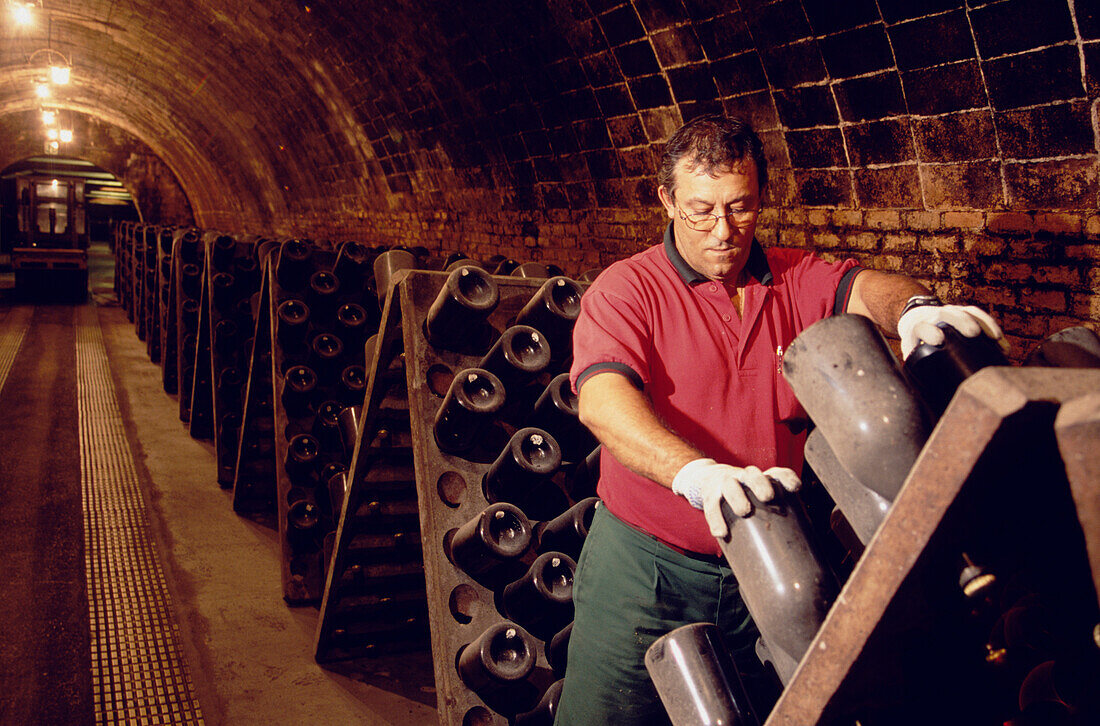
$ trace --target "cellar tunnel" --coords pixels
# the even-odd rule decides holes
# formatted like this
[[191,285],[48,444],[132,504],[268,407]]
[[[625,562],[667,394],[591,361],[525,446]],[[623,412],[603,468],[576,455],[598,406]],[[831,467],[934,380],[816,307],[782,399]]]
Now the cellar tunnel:
[[[127,655],[112,645],[116,624],[155,613],[157,681],[125,692],[174,693],[163,723],[435,723],[460,708],[433,666],[457,654],[421,648],[319,667],[333,616],[315,597],[300,608],[279,580],[318,574],[286,564],[287,491],[275,511],[242,517],[234,489],[249,425],[249,388],[281,386],[278,290],[290,286],[258,254],[302,241],[315,265],[348,265],[352,249],[410,252],[438,274],[453,260],[537,265],[584,287],[601,269],[659,243],[669,219],[657,199],[657,170],[664,144],[680,125],[706,113],[739,116],[754,126],[770,167],[755,236],[763,246],[796,248],[917,279],[942,301],[980,306],[1002,326],[1012,367],[1031,361],[1044,340],[1065,330],[1100,331],[1100,4],[1081,0],[475,0],[465,1],[231,0],[4,0],[0,31],[0,483],[35,486],[6,517],[0,551],[15,553],[6,583],[18,593],[0,612],[17,634],[0,670],[0,722],[120,723],[151,715],[102,684],[114,676],[137,685],[140,668],[108,677]],[[86,305],[22,305],[20,284],[50,288],[49,276],[22,276],[17,241],[18,178],[80,177],[125,191],[69,200],[79,208],[90,294]],[[469,581],[422,614],[410,603],[407,625],[441,617],[478,624],[493,607]],[[244,318],[213,332],[227,315],[212,286],[218,272],[265,283],[268,296],[234,301]],[[364,321],[400,339],[399,312],[386,312],[386,286],[371,279]],[[100,582],[123,550],[138,582],[163,580],[161,590],[115,592]],[[95,527],[132,506],[142,545],[119,549]],[[432,489],[454,518],[467,507],[462,481],[433,471]],[[496,276],[513,317],[538,285]],[[276,367],[252,347],[221,369],[219,345],[252,346],[265,328]],[[457,354],[428,367],[432,404],[447,391]],[[442,515],[421,521],[425,548],[454,534]],[[462,713],[461,723],[500,724],[513,721],[483,704]],[[217,414],[222,387],[241,399],[230,428]],[[409,282],[404,305],[426,314],[425,291]],[[374,508],[397,521],[416,520],[412,510]],[[417,386],[395,407],[417,415]],[[278,418],[289,439],[314,429]],[[389,544],[421,547],[421,528]],[[1084,532],[1094,549],[1100,512]],[[122,488],[96,490],[97,475]],[[264,404],[284,417],[282,398]],[[422,365],[397,354],[393,366]],[[367,349],[382,362],[390,347]],[[60,253],[43,265],[70,264]]]

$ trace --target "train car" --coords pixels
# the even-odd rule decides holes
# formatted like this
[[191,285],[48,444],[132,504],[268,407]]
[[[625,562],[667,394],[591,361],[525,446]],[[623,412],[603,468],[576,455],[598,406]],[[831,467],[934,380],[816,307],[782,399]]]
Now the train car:
[[29,176],[16,178],[17,228],[11,258],[17,295],[26,296],[37,294],[69,293],[78,298],[86,297],[88,288],[88,257],[89,235],[85,217],[84,180],[60,177]]

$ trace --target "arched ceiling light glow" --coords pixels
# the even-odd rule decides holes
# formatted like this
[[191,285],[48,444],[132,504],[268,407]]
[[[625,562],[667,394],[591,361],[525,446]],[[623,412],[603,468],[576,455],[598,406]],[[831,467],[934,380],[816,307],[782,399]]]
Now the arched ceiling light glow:
[[12,6],[13,18],[18,25],[25,26],[32,24],[33,22],[32,4],[20,2],[15,2]]
[[70,143],[73,139],[73,131],[70,129],[62,129],[59,133],[59,140],[64,143]]
[[49,73],[50,81],[56,85],[65,85],[70,82],[71,72],[71,68],[68,66],[55,66],[51,65],[49,68]]
[[37,97],[45,99],[45,98],[49,98],[51,93],[49,85],[45,83],[36,84],[35,92]]
[[59,139],[60,135],[58,129],[51,128],[47,130],[47,137],[50,141]]
[[57,122],[57,112],[53,110],[47,110],[42,110],[42,116],[43,124],[47,126],[54,126]]

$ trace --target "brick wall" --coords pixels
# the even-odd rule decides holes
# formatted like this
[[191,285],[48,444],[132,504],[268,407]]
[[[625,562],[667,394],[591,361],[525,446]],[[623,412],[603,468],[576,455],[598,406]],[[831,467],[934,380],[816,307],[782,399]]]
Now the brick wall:
[[[124,12],[99,18],[118,30],[106,34],[58,16],[52,23],[52,42],[78,58],[70,104],[147,140],[178,178],[200,226],[244,233],[367,241],[557,262],[573,273],[606,264],[658,240],[663,222],[655,200],[654,177],[661,144],[680,123],[703,112],[723,111],[748,117],[762,136],[774,169],[761,236],[771,243],[802,245],[858,256],[867,266],[911,272],[952,300],[972,300],[996,310],[1021,343],[1073,321],[1100,324],[1093,261],[1097,243],[1100,74],[1100,6],[1083,0],[490,0],[442,3],[431,0],[276,0],[260,3],[133,0]],[[14,55],[0,67],[0,119],[31,107],[30,88]],[[41,28],[4,46],[12,54],[47,43]]]

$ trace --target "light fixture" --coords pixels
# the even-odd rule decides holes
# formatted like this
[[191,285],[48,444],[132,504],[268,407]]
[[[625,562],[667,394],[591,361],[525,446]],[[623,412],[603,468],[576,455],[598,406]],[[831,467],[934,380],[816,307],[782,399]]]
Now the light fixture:
[[71,75],[71,69],[68,65],[60,66],[51,65],[49,68],[49,77],[52,84],[59,85],[65,85],[69,83]]
[[59,139],[60,134],[58,129],[52,128],[48,128],[46,134],[48,139],[52,141]]
[[59,150],[59,141],[48,141],[46,145],[46,149],[47,153],[57,154]]
[[43,82],[36,83],[35,92],[37,97],[43,99],[49,98],[51,94],[49,85]]
[[59,133],[59,140],[63,143],[70,143],[73,139],[73,131],[70,129],[61,129]]
[[45,126],[54,126],[57,122],[57,111],[50,109],[43,109],[42,114],[42,121]]
[[33,15],[32,10],[34,3],[18,2],[12,3],[12,10],[14,19],[17,25],[27,26],[33,23]]
[[51,187],[55,188],[56,189],[59,185],[59,183],[57,179],[52,179],[51,182]]

